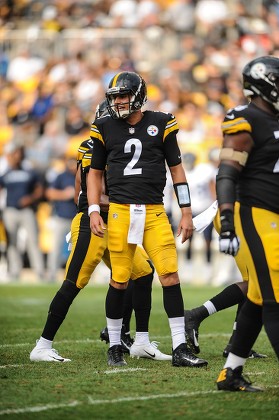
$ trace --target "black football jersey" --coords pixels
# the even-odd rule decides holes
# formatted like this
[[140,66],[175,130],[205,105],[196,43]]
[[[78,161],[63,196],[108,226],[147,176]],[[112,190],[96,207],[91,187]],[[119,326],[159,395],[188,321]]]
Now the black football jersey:
[[163,192],[166,181],[166,161],[169,166],[175,166],[181,163],[181,154],[177,142],[176,134],[178,130],[178,125],[175,118],[172,114],[153,111],[145,111],[142,120],[133,126],[121,119],[115,120],[109,116],[99,119],[92,124],[90,136],[94,141],[94,152],[90,166],[95,169],[104,170],[107,164],[107,179],[110,202],[126,204],[158,204],[163,202]]
[[277,212],[279,211],[279,124],[278,117],[262,110],[252,103],[248,105],[239,106],[229,111],[226,116],[223,122],[222,127],[223,134],[236,134],[244,131],[249,132],[254,142],[254,146],[240,175],[237,194],[239,201],[244,204],[261,208]]

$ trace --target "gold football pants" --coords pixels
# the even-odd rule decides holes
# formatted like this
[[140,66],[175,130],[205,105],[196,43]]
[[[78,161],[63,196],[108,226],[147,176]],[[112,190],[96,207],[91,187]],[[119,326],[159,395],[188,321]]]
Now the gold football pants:
[[[146,215],[143,240],[143,247],[146,252],[153,263],[158,275],[160,276],[176,272],[178,271],[178,265],[175,241],[171,227],[163,205],[146,205]],[[127,240],[130,222],[130,206],[121,204],[110,203],[108,219],[108,248],[110,252],[112,271],[112,279],[117,282],[122,283],[127,281],[131,274],[136,246],[135,244],[128,244]]]
[[235,258],[244,280],[249,278],[247,297],[254,303],[260,305],[264,302],[269,303],[275,302],[279,303],[279,214],[263,209],[241,205],[237,202],[235,205],[235,225],[236,233],[240,240],[240,250]]
[[[66,269],[65,278],[75,283],[78,288],[84,288],[88,283],[92,274],[102,259],[109,269],[111,269],[110,256],[107,248],[108,240],[107,229],[105,232],[105,236],[102,238],[92,234],[90,228],[90,219],[85,213],[78,213],[73,219],[71,226],[71,238],[72,248],[66,264]],[[135,252],[130,278],[134,280],[152,273],[152,269],[148,261],[148,257],[146,253],[142,248],[137,246]]]

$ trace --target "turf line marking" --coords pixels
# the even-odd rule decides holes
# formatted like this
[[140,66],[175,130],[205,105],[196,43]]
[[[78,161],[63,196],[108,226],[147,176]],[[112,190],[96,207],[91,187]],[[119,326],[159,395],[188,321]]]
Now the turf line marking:
[[15,409],[9,409],[0,411],[0,415],[19,414],[31,412],[37,412],[46,411],[52,409],[75,407],[82,404],[82,403],[78,401],[74,401],[70,403],[52,404],[48,404],[44,406],[38,406],[30,407]]
[[126,402],[139,401],[143,401],[161,399],[172,398],[185,397],[198,396],[212,394],[220,393],[220,391],[214,390],[216,391],[211,390],[213,391],[208,391],[186,392],[182,392],[174,394],[161,394],[144,396],[134,397],[125,397],[116,399],[104,400],[95,400],[90,396],[88,396],[88,403],[91,405],[98,405],[102,404],[119,403]]
[[[183,392],[172,394],[162,394],[145,396],[133,397],[127,397],[115,399],[105,400],[95,400],[90,396],[88,396],[88,405],[97,405],[119,403],[125,402],[142,401],[146,401],[150,400],[171,398],[186,397],[200,396],[214,394],[224,395],[225,394],[217,390],[211,390],[207,391]],[[14,414],[18,414],[32,412],[39,412],[54,409],[75,407],[80,405],[84,405],[84,403],[80,401],[74,401],[69,403],[53,404],[47,404],[43,406],[38,406],[30,407],[15,409],[8,409],[0,411],[0,416],[5,415]],[[279,388],[279,385],[275,385],[266,387],[266,390],[270,389]]]
[[9,368],[14,368],[27,366],[24,364],[8,364],[6,365],[2,365],[1,364],[0,369]]
[[140,371],[146,371],[149,369],[143,368],[137,368],[117,369],[118,368],[111,370],[107,370],[102,373],[107,374],[111,374],[122,373],[126,373]]

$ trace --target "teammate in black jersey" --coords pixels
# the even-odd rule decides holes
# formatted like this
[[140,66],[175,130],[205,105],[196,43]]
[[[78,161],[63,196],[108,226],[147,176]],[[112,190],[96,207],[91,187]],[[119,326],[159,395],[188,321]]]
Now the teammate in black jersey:
[[178,232],[184,242],[192,235],[193,227],[189,189],[181,162],[181,156],[176,137],[178,126],[175,118],[172,114],[141,110],[147,99],[145,82],[138,74],[131,72],[120,72],[111,79],[106,95],[110,115],[99,119],[91,126],[91,137],[94,142],[94,150],[88,180],[88,196],[91,231],[100,238],[106,234],[106,227],[100,213],[100,199],[102,188],[103,171],[107,168],[107,179],[110,204],[108,218],[108,240],[112,269],[110,285],[106,301],[106,314],[110,343],[109,358],[114,359],[114,351],[118,351],[120,344],[120,334],[122,322],[124,292],[129,280],[135,251],[137,244],[142,244],[155,267],[163,288],[164,307],[168,317],[172,336],[172,365],[198,367],[207,365],[206,361],[195,356],[188,348],[185,341],[183,300],[179,282],[177,256],[174,237],[163,203],[163,191],[166,180],[166,162],[169,166],[175,190],[181,210],[181,218],[178,228]]
[[267,335],[276,354],[279,359],[279,191],[279,57],[265,56],[253,60],[244,67],[243,74],[244,95],[250,99],[249,104],[229,110],[222,125],[224,140],[220,156],[221,160],[217,177],[217,195],[220,211],[221,229],[219,243],[220,251],[237,257],[239,245],[244,256],[249,278],[247,298],[239,314],[237,326],[228,358],[217,380],[217,386],[219,390],[256,392],[260,390],[242,377],[243,366],[255,341],[264,325]]

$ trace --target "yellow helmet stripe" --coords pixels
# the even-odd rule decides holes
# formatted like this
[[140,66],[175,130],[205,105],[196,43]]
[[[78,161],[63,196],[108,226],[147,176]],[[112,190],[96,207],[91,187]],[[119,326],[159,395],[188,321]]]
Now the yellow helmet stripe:
[[115,87],[118,79],[121,73],[121,72],[117,74],[116,74],[113,79],[111,87]]

